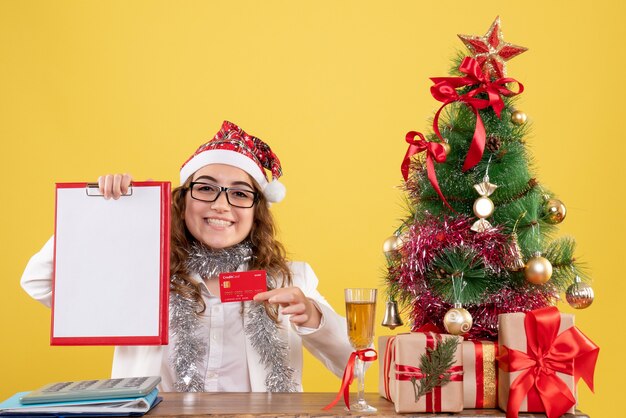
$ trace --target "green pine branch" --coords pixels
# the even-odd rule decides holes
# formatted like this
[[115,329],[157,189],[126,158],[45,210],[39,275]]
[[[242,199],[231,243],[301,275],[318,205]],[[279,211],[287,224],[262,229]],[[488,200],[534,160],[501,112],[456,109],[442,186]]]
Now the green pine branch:
[[442,340],[441,336],[437,336],[437,344],[435,348],[426,348],[425,352],[420,357],[419,367],[423,375],[421,379],[412,378],[411,381],[414,387],[415,399],[416,404],[422,396],[430,392],[436,387],[445,385],[450,381],[451,377],[449,370],[454,365],[454,359],[458,344],[457,338],[449,338]]
[[[464,246],[446,248],[432,260],[432,269],[427,272],[427,277],[433,291],[447,302],[451,304],[458,303],[465,304],[479,303],[489,286],[489,282],[484,264],[482,259],[472,248]],[[462,292],[455,296],[453,279],[453,276],[465,282]]]

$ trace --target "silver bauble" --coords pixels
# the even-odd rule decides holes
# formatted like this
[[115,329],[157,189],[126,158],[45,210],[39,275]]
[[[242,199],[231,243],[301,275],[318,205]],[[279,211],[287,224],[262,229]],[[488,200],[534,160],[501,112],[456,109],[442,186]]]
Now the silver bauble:
[[569,286],[565,293],[567,302],[572,307],[576,309],[584,309],[588,307],[593,303],[594,299],[594,292],[592,287],[588,284],[581,281],[579,277],[576,277],[576,282]]

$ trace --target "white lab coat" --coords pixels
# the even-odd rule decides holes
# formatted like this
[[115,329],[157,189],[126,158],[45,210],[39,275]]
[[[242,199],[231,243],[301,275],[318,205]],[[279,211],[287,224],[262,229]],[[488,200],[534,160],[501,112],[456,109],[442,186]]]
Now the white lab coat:
[[[310,266],[303,262],[290,262],[289,266],[292,272],[293,286],[300,288],[306,296],[312,300],[322,313],[322,321],[318,329],[311,332],[299,332],[289,321],[287,316],[279,316],[280,323],[279,332],[283,340],[288,342],[289,352],[289,365],[295,370],[294,379],[298,386],[298,390],[302,391],[302,345],[306,348],[332,372],[339,377],[342,376],[344,368],[353,349],[347,339],[345,318],[337,314],[317,290],[318,280]],[[125,377],[160,375],[163,362],[169,361],[164,356],[163,346],[119,346],[115,348],[112,371],[112,378]],[[47,306],[51,306],[52,296],[52,285],[54,240],[52,237],[37,254],[31,258],[22,276],[21,285],[29,295]],[[250,339],[246,336],[246,354],[251,388],[252,392],[264,392],[267,372],[261,362],[259,354],[253,349]],[[174,387],[162,387],[161,390],[174,391]],[[248,317],[244,316],[244,327]],[[201,280],[198,276],[194,280]]]

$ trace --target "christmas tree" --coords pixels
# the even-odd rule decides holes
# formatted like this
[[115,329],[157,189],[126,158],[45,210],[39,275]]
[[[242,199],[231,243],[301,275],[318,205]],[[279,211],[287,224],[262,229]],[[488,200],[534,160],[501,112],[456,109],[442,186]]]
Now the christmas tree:
[[564,290],[569,303],[576,308],[587,307],[593,300],[593,290],[587,283],[589,279],[574,255],[575,241],[568,237],[555,237],[557,226],[566,216],[566,206],[533,174],[525,141],[529,128],[526,115],[513,107],[524,87],[521,82],[506,76],[506,61],[524,52],[526,48],[504,42],[497,17],[484,36],[458,35],[472,54],[456,57],[450,77],[432,78],[431,95],[442,104],[434,116],[432,133],[426,136],[413,130],[405,136],[409,146],[401,167],[407,199],[408,214],[392,236],[385,241],[384,249],[388,262],[386,280],[390,301],[399,301],[404,313],[409,316],[413,331],[432,328],[473,339],[497,339],[497,314],[526,311],[554,304]]

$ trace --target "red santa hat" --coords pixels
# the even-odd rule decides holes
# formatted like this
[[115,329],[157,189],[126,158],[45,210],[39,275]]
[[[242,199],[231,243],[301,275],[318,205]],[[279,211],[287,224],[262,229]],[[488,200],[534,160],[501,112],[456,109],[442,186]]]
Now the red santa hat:
[[[286,189],[278,180],[282,173],[280,162],[276,155],[272,152],[269,146],[260,139],[248,134],[235,124],[228,121],[224,121],[220,131],[208,142],[200,146],[190,158],[180,167],[180,183],[182,184],[199,169],[210,164],[227,164],[241,169],[250,175],[258,184],[269,202],[279,202],[285,197]],[[272,174],[271,182],[266,174],[265,169],[269,170]]]

